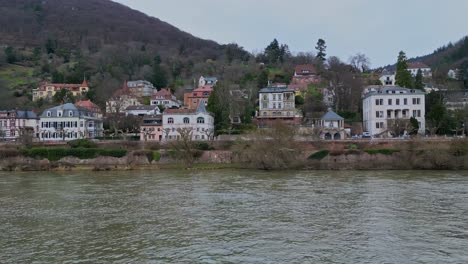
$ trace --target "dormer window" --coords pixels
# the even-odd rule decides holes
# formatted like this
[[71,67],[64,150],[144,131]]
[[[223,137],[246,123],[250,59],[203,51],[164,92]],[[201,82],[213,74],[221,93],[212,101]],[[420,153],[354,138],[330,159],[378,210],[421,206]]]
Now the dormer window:
[[49,110],[47,113],[47,117],[51,117],[51,112]]
[[62,117],[62,114],[64,114],[60,111],[58,111],[57,114],[58,117]]
[[73,115],[73,111],[69,111],[69,117],[72,117]]

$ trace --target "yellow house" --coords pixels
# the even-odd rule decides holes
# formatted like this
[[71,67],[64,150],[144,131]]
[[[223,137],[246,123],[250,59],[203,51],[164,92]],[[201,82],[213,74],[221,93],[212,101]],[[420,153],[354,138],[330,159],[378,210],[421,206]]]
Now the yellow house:
[[32,89],[33,101],[41,99],[48,100],[52,98],[57,92],[63,90],[61,89],[66,89],[70,91],[74,96],[80,96],[85,94],[89,91],[89,87],[85,79],[81,84],[72,84],[50,83],[46,82],[36,89]]

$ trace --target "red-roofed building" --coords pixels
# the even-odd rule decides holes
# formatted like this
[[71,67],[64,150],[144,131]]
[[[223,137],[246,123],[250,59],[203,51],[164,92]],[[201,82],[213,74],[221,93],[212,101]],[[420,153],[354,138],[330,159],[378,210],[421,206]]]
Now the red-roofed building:
[[84,101],[79,101],[75,103],[75,106],[85,108],[89,110],[90,112],[94,113],[96,117],[102,117],[102,112],[100,108],[95,104],[90,101],[92,100],[86,100]]
[[296,65],[294,75],[291,82],[292,88],[304,91],[305,89],[306,91],[308,84],[313,84],[320,83],[321,80],[316,69],[314,65],[306,64],[308,65]]
[[116,91],[113,95],[106,103],[106,113],[124,113],[126,108],[130,106],[134,106],[141,105],[141,104],[136,96],[132,94],[132,93],[127,85],[127,82],[125,81],[122,88]]
[[408,69],[414,78],[417,74],[418,70],[421,70],[423,77],[431,77],[432,75],[431,68],[427,65],[421,62],[409,62],[408,65]]
[[82,80],[84,81],[80,84],[74,84],[52,83],[44,82],[36,89],[32,90],[33,97],[33,101],[36,101],[40,99],[50,100],[56,93],[56,92],[60,91],[64,89],[68,90],[76,97],[84,95],[89,91],[89,87],[86,80]]
[[154,94],[151,98],[151,105],[161,105],[165,108],[180,107],[181,104],[177,99],[172,93],[170,89],[166,88],[162,89]]
[[213,90],[213,87],[209,86],[203,86],[196,89],[191,92],[187,93],[184,94],[184,105],[185,105],[190,109],[197,109],[198,106],[200,102],[203,102],[206,106],[208,102],[208,99]]

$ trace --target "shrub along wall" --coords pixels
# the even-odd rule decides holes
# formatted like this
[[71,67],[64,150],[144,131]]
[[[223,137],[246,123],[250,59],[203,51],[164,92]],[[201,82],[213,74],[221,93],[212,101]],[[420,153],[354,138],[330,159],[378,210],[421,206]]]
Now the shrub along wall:
[[26,149],[22,150],[24,156],[42,159],[46,158],[51,161],[56,161],[60,159],[65,157],[70,156],[76,157],[82,159],[92,159],[101,156],[117,157],[118,158],[123,157],[127,154],[127,150],[121,149],[108,149],[86,148],[53,148],[37,147]]

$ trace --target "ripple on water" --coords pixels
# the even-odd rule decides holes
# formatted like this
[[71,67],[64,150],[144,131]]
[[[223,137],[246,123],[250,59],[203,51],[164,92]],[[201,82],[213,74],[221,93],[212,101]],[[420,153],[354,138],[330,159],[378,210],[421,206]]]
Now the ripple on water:
[[463,172],[274,172],[242,171],[213,171],[207,172],[159,171],[155,172],[120,172],[59,174],[41,173],[34,175],[18,173],[0,173],[0,263],[10,263],[234,263],[468,263],[468,179]]

